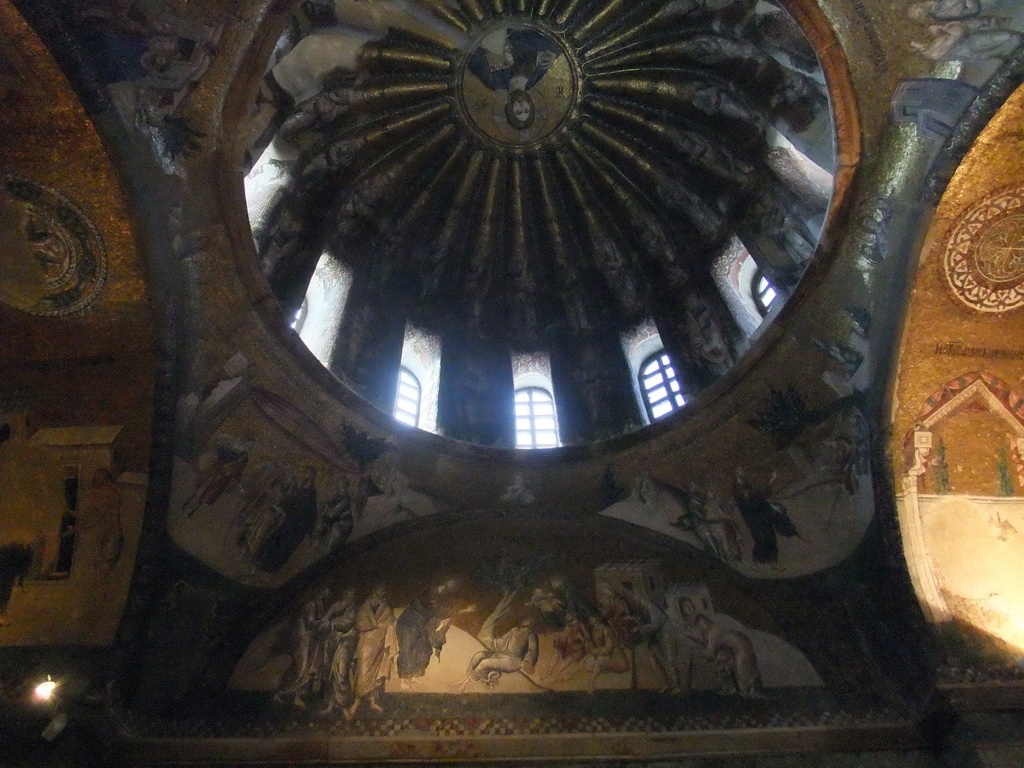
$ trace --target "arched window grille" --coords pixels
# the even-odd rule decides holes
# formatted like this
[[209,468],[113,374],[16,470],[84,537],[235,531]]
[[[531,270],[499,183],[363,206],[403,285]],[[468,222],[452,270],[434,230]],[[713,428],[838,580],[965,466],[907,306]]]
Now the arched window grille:
[[539,387],[527,387],[515,391],[516,444],[518,448],[549,448],[559,446],[554,401],[550,392]]
[[685,397],[668,354],[662,349],[646,359],[640,369],[639,381],[645,407],[651,420],[658,419],[685,405]]
[[767,315],[773,303],[777,297],[777,292],[765,274],[759,268],[755,273],[752,282],[752,294],[755,304],[762,315]]
[[399,373],[398,389],[396,397],[393,415],[396,420],[414,427],[418,427],[422,389],[419,381],[414,374],[405,367],[401,367]]

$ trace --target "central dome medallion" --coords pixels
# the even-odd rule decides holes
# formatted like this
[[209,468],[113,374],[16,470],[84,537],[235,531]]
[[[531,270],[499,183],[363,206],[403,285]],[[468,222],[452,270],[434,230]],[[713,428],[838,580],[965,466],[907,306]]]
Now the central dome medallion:
[[526,23],[516,20],[502,20],[486,26],[463,61],[458,85],[459,105],[462,116],[482,137],[502,145],[515,147],[536,144],[549,138],[570,119],[576,101],[579,80],[575,58],[558,33],[537,23]]
[[[278,48],[263,87],[265,125],[248,154],[261,158],[246,183],[266,204],[250,198],[253,233],[266,278],[289,317],[306,305],[317,329],[301,331],[321,361],[353,390],[387,412],[395,406],[399,372],[417,369],[439,432],[457,440],[496,446],[515,444],[514,393],[523,387],[525,359],[553,396],[561,444],[584,443],[620,434],[661,415],[638,401],[639,374],[655,351],[673,377],[677,403],[709,386],[737,362],[765,311],[762,295],[788,296],[812,256],[824,218],[834,162],[833,133],[822,71],[802,31],[780,7],[762,0],[336,0],[303,5]],[[411,338],[431,339],[416,353]]]

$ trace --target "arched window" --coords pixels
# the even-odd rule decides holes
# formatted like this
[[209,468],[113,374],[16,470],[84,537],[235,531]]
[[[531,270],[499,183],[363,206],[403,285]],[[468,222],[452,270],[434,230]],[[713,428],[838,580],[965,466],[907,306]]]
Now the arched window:
[[[440,337],[426,332],[407,322],[403,341],[400,368],[412,382],[418,382],[418,416],[414,424],[419,429],[433,433],[437,433],[437,414],[440,379],[441,345]],[[412,398],[412,386],[405,386],[407,397]],[[399,391],[395,397],[402,394],[402,378],[399,382]]]
[[640,388],[647,411],[651,420],[660,418],[683,406],[685,402],[677,376],[668,354],[663,349],[644,360],[639,377]]
[[538,387],[528,387],[515,391],[516,442],[517,448],[548,448],[559,446],[553,396],[549,391]]
[[769,280],[764,274],[762,270],[758,269],[755,273],[752,282],[752,294],[755,304],[762,315],[767,315],[773,303],[777,297],[777,293]]
[[394,419],[414,427],[418,427],[422,388],[419,381],[406,367],[401,367],[399,373],[398,389],[393,413]]

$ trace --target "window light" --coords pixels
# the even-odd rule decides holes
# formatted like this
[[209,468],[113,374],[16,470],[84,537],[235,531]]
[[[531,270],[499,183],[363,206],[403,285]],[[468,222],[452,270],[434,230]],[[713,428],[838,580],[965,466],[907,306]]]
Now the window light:
[[766,315],[777,297],[777,293],[771,283],[760,269],[754,274],[754,301],[762,315]]
[[559,446],[553,396],[547,390],[537,387],[528,387],[515,391],[516,444],[518,448],[550,448]]
[[660,419],[685,404],[685,398],[671,361],[665,350],[661,350],[645,360],[641,367],[639,381],[644,403],[651,420]]
[[401,367],[399,373],[398,389],[394,406],[393,417],[399,421],[414,427],[418,426],[421,395],[421,386],[417,378],[406,367]]
[[308,299],[304,298],[300,306],[296,311],[290,324],[290,326],[296,333],[300,333],[307,317],[309,306]]

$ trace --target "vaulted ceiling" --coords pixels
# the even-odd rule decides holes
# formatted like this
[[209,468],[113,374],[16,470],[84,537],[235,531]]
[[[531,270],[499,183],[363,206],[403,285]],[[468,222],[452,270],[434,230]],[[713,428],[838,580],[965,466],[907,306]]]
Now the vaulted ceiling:
[[[468,0],[189,3],[148,0],[0,0],[0,128],[0,234],[11,247],[0,258],[0,741],[13,764],[232,764],[524,760],[676,760],[692,754],[811,752],[814,765],[840,751],[889,750],[878,756],[838,756],[836,764],[932,763],[936,737],[962,752],[951,718],[1020,705],[1019,554],[1024,543],[1019,331],[1021,152],[1024,9],[1006,3],[917,2],[910,13],[881,0],[766,1]],[[439,336],[456,381],[476,363],[494,372],[516,352],[551,350],[556,390],[582,414],[593,391],[622,394],[574,434],[581,446],[517,452],[483,431],[433,435],[396,425],[372,378],[392,380],[406,322]],[[674,417],[623,436],[632,379],[622,360],[622,332],[650,318],[699,393]],[[352,271],[351,296],[325,369],[288,325],[323,259]],[[748,338],[721,290],[720,260],[743,249],[790,301]],[[243,179],[269,148],[283,180],[263,215],[248,219]],[[698,336],[716,324],[727,342],[727,366],[714,365]],[[60,684],[55,702],[31,702],[28,693],[49,674]],[[833,198],[800,172],[814,168],[835,176]],[[451,412],[487,416],[455,386]],[[617,385],[592,386],[617,358]],[[749,759],[755,765],[802,764],[793,756]],[[688,322],[703,301],[707,324]]]

